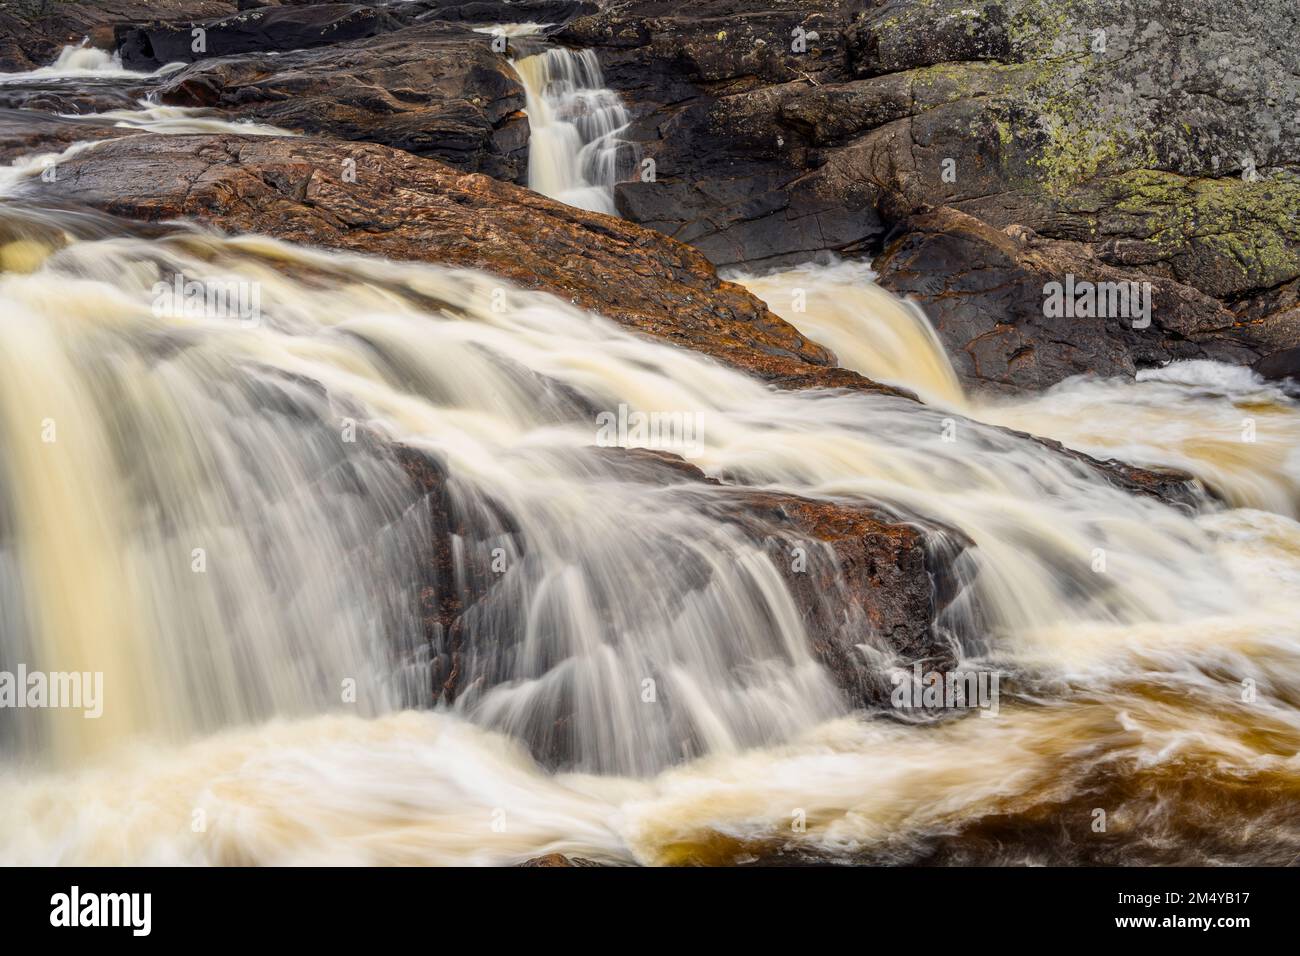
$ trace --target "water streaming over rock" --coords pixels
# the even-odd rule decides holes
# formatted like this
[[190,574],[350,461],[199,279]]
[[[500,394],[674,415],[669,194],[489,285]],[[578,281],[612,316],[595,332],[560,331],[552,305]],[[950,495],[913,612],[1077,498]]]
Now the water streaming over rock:
[[599,62],[594,51],[551,48],[516,60],[515,67],[525,87],[530,129],[528,184],[534,190],[568,204],[593,211],[615,214],[613,187],[633,173],[637,160],[635,146],[620,138],[631,118],[618,93],[605,87]]
[[110,123],[118,127],[170,134],[215,133],[232,133],[246,135],[292,136],[294,132],[271,125],[247,120],[231,120],[216,110],[199,107],[186,107],[163,105],[146,98],[138,101],[133,109],[108,110],[100,113],[82,114],[64,114],[64,118],[91,123]]
[[[1188,512],[1116,488],[1089,466],[979,419],[986,411],[955,388],[918,313],[873,289],[845,302],[846,272],[836,265],[749,280],[786,318],[841,348],[844,361],[935,398],[934,407],[869,393],[779,391],[695,354],[637,336],[544,294],[509,289],[507,309],[492,307],[500,279],[175,228],[146,234],[99,217],[6,204],[0,260],[24,263],[0,276],[0,596],[0,669],[103,671],[104,717],[49,710],[4,710],[0,859],[48,862],[510,862],[553,849],[622,862],[744,862],[780,854],[852,860],[997,859],[1012,844],[1028,859],[1235,859],[1262,825],[1278,858],[1296,854],[1300,735],[1300,528],[1293,520],[1296,460],[1283,452],[1300,410],[1277,389],[1176,371],[1090,397],[1114,443],[1178,459],[1246,509]],[[720,515],[730,484],[888,508],[955,529],[972,542],[969,573],[946,632],[963,664],[1005,675],[1000,716],[900,723],[884,711],[854,712],[817,659],[778,557]],[[690,415],[692,462],[724,485],[665,481],[661,463],[604,448],[600,416],[621,408]],[[1117,838],[1077,848],[1053,836],[1064,813],[1086,825],[1103,792]],[[902,664],[885,636],[863,626],[860,651],[880,673]],[[1247,408],[1267,438],[1239,449],[1240,467],[1220,464]],[[1035,423],[1051,422],[1053,404],[1100,386],[1073,384],[1022,405]],[[177,278],[226,294],[194,313],[170,295]],[[1114,410],[1145,405],[1171,424],[1163,433]],[[1217,807],[1216,837],[1197,832],[1197,807]],[[429,594],[452,596],[455,620],[428,606]],[[799,312],[786,284],[807,292]]]
[[89,81],[131,80],[173,72],[184,64],[168,64],[155,71],[135,71],[126,69],[122,64],[120,55],[96,48],[84,43],[76,46],[65,46],[52,64],[26,71],[11,73],[0,72],[0,85],[38,81]]

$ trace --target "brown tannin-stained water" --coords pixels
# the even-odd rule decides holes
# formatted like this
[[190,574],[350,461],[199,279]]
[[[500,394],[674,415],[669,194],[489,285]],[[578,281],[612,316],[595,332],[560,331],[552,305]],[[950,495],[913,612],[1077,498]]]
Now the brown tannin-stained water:
[[[1300,542],[1297,402],[1244,371],[1199,362],[1144,374],[1137,382],[1069,381],[1043,395],[998,404],[965,397],[924,315],[872,285],[860,266],[838,263],[743,280],[782,316],[865,374],[915,390],[929,405],[871,393],[778,391],[696,354],[640,337],[547,295],[508,288],[486,274],[317,252],[258,237],[231,239],[182,227],[149,238],[96,219],[6,202],[0,260],[0,668],[103,673],[103,716],[36,708],[0,710],[0,861],[18,863],[512,863],[553,851],[614,863],[903,862],[1290,863],[1300,854]],[[647,484],[592,453],[604,414],[623,408],[688,412],[693,428],[678,450],[715,479],[809,496],[878,502],[958,529],[973,541],[973,572],[951,633],[963,666],[1001,674],[998,710],[916,722],[847,707],[810,650],[804,622],[772,557],[712,514],[709,486]],[[447,472],[450,498],[476,532],[458,543],[488,549],[501,577],[466,620],[466,692],[434,707],[416,567],[432,536],[389,445],[416,449]],[[1192,513],[1122,491],[1091,470],[999,426],[1035,432],[1095,454],[1187,469],[1213,490]],[[175,276],[229,291],[242,310],[197,314],[161,301]],[[864,631],[860,650],[883,673],[903,667],[881,635]]]

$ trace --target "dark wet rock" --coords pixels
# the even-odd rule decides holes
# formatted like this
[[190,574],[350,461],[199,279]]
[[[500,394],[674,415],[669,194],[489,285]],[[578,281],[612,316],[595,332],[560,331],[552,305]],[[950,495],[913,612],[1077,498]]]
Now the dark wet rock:
[[91,114],[123,109],[137,109],[139,102],[152,88],[148,81],[126,81],[115,79],[80,79],[73,81],[66,79],[37,79],[16,83],[0,84],[0,109],[32,111],[32,115],[42,113],[56,117],[66,114]]
[[417,498],[412,505],[422,528],[427,528],[427,547],[421,550],[417,576],[419,615],[423,630],[424,647],[420,657],[428,670],[428,684],[434,702],[453,703],[467,681],[482,681],[482,674],[465,675],[464,668],[468,625],[467,616],[503,579],[493,567],[494,554],[508,554],[511,564],[518,563],[527,546],[509,513],[495,502],[476,496],[460,484],[436,454],[423,449],[397,444],[390,449],[411,482]]
[[[1045,267],[1076,266],[1079,280],[1134,274],[1156,286],[1161,332],[1155,336],[1110,335],[1064,322],[1028,322],[1019,296],[992,282],[977,290],[980,264],[962,294],[942,305],[916,288],[913,294],[961,331],[948,341],[967,353],[958,370],[976,387],[1039,388],[1075,371],[1121,372],[1166,358],[1205,355],[1243,363],[1296,344],[1295,309],[1277,301],[1300,277],[1296,210],[1300,205],[1300,52],[1288,41],[1300,14],[1287,0],[1218,0],[1192,5],[1173,0],[892,0],[834,3],[671,2],[616,0],[598,14],[576,19],[558,34],[564,42],[597,48],[610,85],[624,94],[637,118],[629,134],[656,163],[656,181],[622,184],[617,197],[622,214],[696,245],[718,263],[804,259],[816,248],[870,255],[929,211],[948,206],[998,230],[1028,230]],[[912,285],[942,287],[943,274],[917,271]],[[802,54],[790,49],[796,28],[808,40]],[[927,233],[914,241],[932,251],[937,240]]]
[[[869,645],[909,665],[918,661],[943,669],[957,661],[957,639],[942,625],[942,614],[971,578],[963,576],[963,553],[971,544],[960,532],[919,521],[905,520],[875,505],[845,500],[817,500],[779,493],[739,490],[716,501],[712,510],[741,526],[761,543],[785,579],[804,620],[814,654],[828,670],[852,707],[886,702],[889,685],[878,664],[868,659],[859,645]],[[806,569],[796,562],[806,553]]]
[[1261,359],[1254,364],[1253,368],[1266,379],[1275,380],[1291,379],[1295,384],[1300,384],[1300,347],[1294,347],[1289,349],[1274,353]]
[[1107,482],[1129,493],[1153,498],[1190,513],[1197,511],[1219,495],[1190,473],[1174,468],[1144,468],[1113,459],[1102,460],[1067,447],[1058,441],[1008,429],[1001,430],[1033,441],[1085,467]]
[[693,349],[771,381],[793,387],[833,386],[904,395],[835,365],[831,352],[805,338],[741,287],[721,280],[699,251],[631,223],[568,206],[482,175],[468,175],[437,162],[373,144],[346,144],[305,138],[222,136],[163,136],[148,134],[102,144],[66,162],[58,188],[38,181],[28,184],[28,197],[83,202],[125,217],[151,222],[187,217],[235,232],[257,232],[305,244],[488,270],[524,287],[545,290],[643,333]]
[[695,510],[736,527],[764,549],[786,583],[804,622],[814,655],[826,667],[852,707],[884,702],[890,687],[878,662],[866,656],[859,645],[874,646],[882,655],[904,661],[947,665],[956,659],[958,636],[948,629],[943,614],[974,577],[963,554],[974,545],[960,532],[916,517],[903,517],[874,503],[848,499],[817,499],[734,486],[710,478],[692,464],[667,452],[638,449],[604,448],[591,451],[631,479],[654,485],[700,486],[690,503]]
[[[310,6],[276,6],[244,11],[229,17],[210,20],[150,23],[138,26],[120,24],[115,30],[115,43],[124,65],[130,68],[149,70],[171,62],[192,62],[204,59],[254,52],[267,53],[305,49],[371,37],[400,28],[402,22],[382,8],[342,3],[324,3]],[[195,30],[202,30],[202,48],[196,50]]]
[[[943,341],[958,373],[968,385],[987,390],[1042,388],[1076,374],[1123,375],[1178,359],[1215,359],[1237,363],[1251,361],[1270,344],[1272,335],[1300,335],[1300,324],[1243,323],[1219,301],[1191,286],[1134,268],[1115,266],[1088,243],[1046,239],[1025,229],[1001,230],[946,206],[904,221],[897,237],[875,261],[883,287],[921,302]],[[1073,275],[1076,291],[1085,283],[1115,283],[1131,297],[1128,316],[1097,315],[1048,315],[1054,282],[1064,297],[1068,277]],[[1149,317],[1141,314],[1141,301],[1150,301]],[[1149,283],[1149,300],[1143,300],[1142,283]]]
[[574,17],[599,11],[599,4],[591,0],[467,0],[414,0],[411,6],[417,6],[425,11],[414,18],[418,22],[433,20],[469,22],[492,25],[514,23],[560,24]]
[[[962,534],[920,521],[906,520],[866,501],[819,500],[728,485],[709,478],[676,455],[648,450],[592,447],[592,478],[644,486],[646,494],[669,494],[677,502],[732,527],[765,551],[786,583],[806,629],[810,652],[824,665],[850,708],[885,703],[890,685],[881,661],[888,659],[945,666],[955,661],[955,637],[944,624],[944,612],[973,577],[964,554],[971,544]],[[391,449],[413,484],[417,522],[428,531],[428,546],[418,549],[420,610],[427,648],[416,657],[426,665],[434,699],[450,705],[512,678],[512,646],[524,628],[518,582],[510,577],[528,561],[528,545],[506,512],[461,486],[434,453],[398,444]],[[571,765],[570,738],[561,731],[570,714],[561,707],[550,720],[528,728],[524,736],[535,756],[549,766]],[[875,657],[864,654],[861,645],[875,648]]]
[[556,36],[567,44],[597,48],[609,85],[624,95],[635,117],[629,136],[654,163],[654,182],[634,181],[619,185],[616,197],[621,214],[697,246],[717,264],[801,259],[823,249],[853,251],[867,246],[883,232],[870,188],[826,176],[822,160],[799,133],[779,118],[780,103],[803,87],[845,79],[842,33],[860,2],[806,3],[782,0],[758,4],[706,0],[700,3],[613,2],[601,13],[571,21]]
[[299,131],[351,141],[371,141],[448,162],[460,168],[515,182],[525,176],[528,127],[523,113],[524,91],[506,57],[491,50],[490,37],[460,27],[429,23],[372,38],[276,55],[255,53],[198,62],[169,77],[160,90],[161,99],[168,104],[215,107],[233,115]]
[[195,19],[225,16],[237,10],[234,0],[86,0],[82,3],[63,0],[8,0],[0,6],[0,72],[21,72],[47,65],[53,61],[64,46],[76,46],[89,37],[92,44],[104,49],[112,49],[114,26],[159,18],[172,19]]
[[10,163],[23,156],[34,153],[58,153],[77,142],[113,138],[137,134],[136,130],[116,128],[112,124],[60,117],[32,111],[0,108],[0,163]]

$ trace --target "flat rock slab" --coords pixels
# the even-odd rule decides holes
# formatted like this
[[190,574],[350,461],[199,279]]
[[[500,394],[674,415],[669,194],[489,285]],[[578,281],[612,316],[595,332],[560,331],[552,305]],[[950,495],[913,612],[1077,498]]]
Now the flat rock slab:
[[383,146],[301,138],[148,134],[107,142],[62,164],[57,183],[28,182],[28,195],[55,201],[79,201],[127,218],[150,221],[190,218],[234,232],[254,232],[304,244],[487,270],[525,288],[542,289],[641,332],[699,351],[757,376],[788,387],[843,387],[906,395],[835,365],[832,353],[798,333],[742,287],[720,280],[709,261],[693,248],[620,219],[567,206],[527,190]]

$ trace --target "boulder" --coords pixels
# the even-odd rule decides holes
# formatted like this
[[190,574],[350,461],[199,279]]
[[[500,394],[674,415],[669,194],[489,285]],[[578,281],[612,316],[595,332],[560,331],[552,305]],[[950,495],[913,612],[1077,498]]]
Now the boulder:
[[[710,478],[689,462],[667,452],[614,448],[593,450],[604,462],[623,467],[631,478],[655,485],[699,484],[703,492],[693,501],[702,513],[740,528],[748,538],[764,547],[789,588],[806,626],[814,655],[830,672],[852,707],[886,702],[889,683],[858,646],[866,644],[908,663],[927,662],[941,668],[955,662],[961,636],[947,626],[944,613],[974,576],[963,555],[974,544],[961,532],[914,515],[899,515],[871,502],[848,499],[818,499],[729,485]],[[791,561],[792,549],[801,548],[807,563]]]
[[1300,347],[1294,347],[1267,356],[1257,361],[1253,366],[1254,370],[1267,379],[1272,380],[1285,381],[1289,380],[1293,388],[1300,385]]
[[526,177],[527,120],[523,113],[524,90],[505,56],[492,51],[489,36],[446,24],[426,24],[371,38],[282,54],[252,53],[200,61],[168,77],[158,92],[162,102],[175,105],[215,107],[240,118],[253,119],[292,130],[345,140],[376,142],[513,182]]
[[50,64],[64,46],[77,45],[88,38],[98,47],[112,49],[112,28],[118,24],[136,23],[153,18],[195,19],[225,16],[237,10],[235,0],[71,0],[10,0],[0,7],[0,72],[21,72]]
[[[400,28],[402,22],[382,8],[342,3],[324,3],[310,6],[275,6],[241,12],[229,17],[207,20],[172,22],[154,22],[142,25],[120,25],[115,28],[115,44],[124,65],[134,69],[151,70],[168,63],[186,62],[245,53],[272,53],[305,49],[371,37]],[[194,34],[201,30],[201,42]]]
[[[1268,338],[1259,325],[1241,323],[1220,301],[1180,282],[1108,263],[1091,244],[1045,239],[1027,229],[1000,230],[948,206],[904,220],[899,235],[875,261],[883,287],[922,303],[960,375],[967,384],[987,392],[1044,388],[1074,374],[1131,375],[1137,370],[1179,359],[1212,359],[1247,363],[1267,347]],[[1102,307],[1085,310],[1090,314],[1054,315],[1051,306],[1057,288],[1064,298],[1069,282],[1082,291],[1084,283],[1111,283],[1131,296],[1128,315],[1107,315]],[[1149,315],[1139,315],[1144,283],[1149,289]]]

